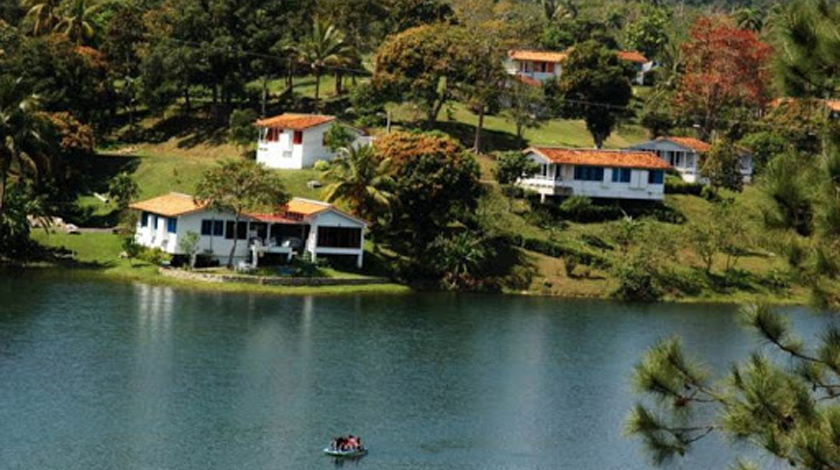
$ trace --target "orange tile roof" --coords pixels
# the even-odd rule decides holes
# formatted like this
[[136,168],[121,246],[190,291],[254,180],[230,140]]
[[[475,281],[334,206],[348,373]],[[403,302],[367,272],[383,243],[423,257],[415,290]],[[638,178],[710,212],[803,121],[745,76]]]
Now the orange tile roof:
[[659,141],[666,141],[674,143],[683,147],[688,148],[695,151],[700,153],[705,152],[711,149],[712,145],[698,139],[689,137],[661,137],[656,139]]
[[529,61],[550,62],[559,63],[565,61],[568,55],[567,53],[563,52],[540,51],[534,50],[510,50],[507,55],[514,60]]
[[288,202],[285,208],[287,212],[291,212],[303,215],[304,216],[310,216],[333,208],[333,205],[323,202],[300,198],[294,198]]
[[650,62],[644,55],[637,51],[619,51],[617,54],[619,59],[631,62],[638,63],[645,63]]
[[335,116],[285,113],[274,117],[258,120],[255,124],[260,127],[287,129],[298,131],[313,127],[336,120]]
[[195,202],[192,196],[180,193],[171,192],[171,193],[147,200],[134,203],[129,206],[132,209],[139,210],[168,217],[176,217],[205,209],[207,204],[200,204]]
[[584,166],[598,166],[648,169],[670,169],[671,166],[651,152],[637,151],[625,151],[586,149],[539,147],[531,147],[524,152],[532,152],[554,163]]

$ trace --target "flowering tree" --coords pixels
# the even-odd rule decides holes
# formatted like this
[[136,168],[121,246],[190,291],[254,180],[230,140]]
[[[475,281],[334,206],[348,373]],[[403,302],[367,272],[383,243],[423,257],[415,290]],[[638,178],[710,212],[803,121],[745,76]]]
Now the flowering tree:
[[720,128],[726,120],[763,107],[770,96],[770,73],[768,62],[772,51],[770,46],[760,41],[754,32],[736,28],[729,19],[713,17],[701,17],[692,26],[689,39],[683,46],[684,70],[678,78],[674,101],[675,111],[683,117],[693,121],[699,126],[702,138],[708,138],[713,130]]

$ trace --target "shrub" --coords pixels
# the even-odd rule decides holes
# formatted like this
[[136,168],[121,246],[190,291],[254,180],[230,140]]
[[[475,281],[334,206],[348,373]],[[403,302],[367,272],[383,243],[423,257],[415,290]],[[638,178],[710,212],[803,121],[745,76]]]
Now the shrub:
[[328,170],[330,166],[330,162],[329,162],[325,160],[317,160],[313,166],[313,169],[317,171],[322,172]]
[[698,183],[691,183],[683,181],[679,176],[667,175],[665,181],[665,194],[684,194],[697,196],[701,196],[703,190],[705,185]]
[[643,261],[637,259],[629,263],[623,263],[617,266],[615,270],[615,274],[619,283],[618,288],[613,292],[613,296],[620,300],[632,302],[651,302],[655,301],[661,297],[662,293],[656,285],[654,276]]
[[143,261],[153,265],[160,265],[171,260],[171,255],[168,254],[157,248],[153,249],[145,248],[147,249],[141,250],[137,258]]

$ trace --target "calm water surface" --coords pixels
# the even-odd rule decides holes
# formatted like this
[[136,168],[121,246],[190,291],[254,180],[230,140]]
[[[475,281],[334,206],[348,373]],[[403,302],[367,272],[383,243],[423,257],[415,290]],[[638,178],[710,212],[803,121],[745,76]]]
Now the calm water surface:
[[[197,293],[156,286],[0,276],[0,469],[327,469],[342,465],[319,453],[331,436],[349,432],[363,435],[372,452],[365,458],[342,466],[363,469],[650,469],[638,443],[622,436],[622,423],[634,401],[627,378],[637,357],[655,340],[676,333],[716,371],[745,356],[754,344],[735,324],[732,307],[696,305],[626,306],[605,302],[487,296],[416,295],[396,297],[282,297]],[[734,456],[710,440],[675,468],[724,470]],[[816,333],[830,320],[790,308],[795,325],[806,333]]]

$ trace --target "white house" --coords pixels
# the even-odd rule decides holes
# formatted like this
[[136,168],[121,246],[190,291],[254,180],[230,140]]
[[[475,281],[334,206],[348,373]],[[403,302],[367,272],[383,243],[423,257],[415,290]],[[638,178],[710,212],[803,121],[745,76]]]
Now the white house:
[[367,223],[337,209],[328,203],[295,197],[284,206],[272,213],[245,213],[236,225],[234,214],[214,211],[195,201],[192,196],[174,192],[148,200],[135,203],[129,207],[140,212],[135,235],[136,242],[145,247],[156,248],[173,255],[185,255],[179,243],[188,232],[199,233],[199,252],[225,262],[236,238],[237,246],[233,257],[238,261],[250,261],[255,267],[260,257],[275,255],[288,259],[297,254],[309,253],[313,260],[321,256],[353,256],[359,268],[363,263],[364,232]]
[[[260,120],[255,123],[259,130],[259,137],[256,160],[270,168],[281,169],[300,169],[313,166],[318,160],[330,161],[334,155],[324,142],[325,134],[336,119],[332,116],[304,114],[293,114],[287,113],[280,115]],[[357,144],[369,142],[360,131],[347,127],[349,131],[357,135]]]
[[650,152],[540,147],[532,147],[524,151],[526,155],[539,165],[539,171],[535,174],[522,179],[517,183],[522,187],[538,192],[543,200],[549,196],[568,196],[577,195],[595,198],[624,199],[660,201],[664,199],[664,172],[672,167]]
[[[711,145],[695,138],[687,137],[660,137],[656,139],[631,146],[627,150],[647,151],[654,153],[677,170],[684,181],[706,183],[705,179],[700,176],[700,170],[702,166],[702,155],[712,149]],[[752,156],[748,150],[739,147],[740,157],[740,169],[744,182],[750,182],[753,170]]]
[[[508,74],[529,85],[538,85],[545,80],[562,76],[563,64],[569,56],[569,51],[563,52],[558,52],[534,50],[509,50],[504,65]],[[653,63],[638,51],[617,51],[618,59],[631,63],[637,74],[634,82],[640,85],[644,83],[644,75],[651,70]]]
[[541,82],[550,78],[559,77],[562,72],[562,64],[569,55],[564,52],[558,52],[531,50],[510,50],[506,61],[505,62],[505,67],[509,75],[525,77]]

